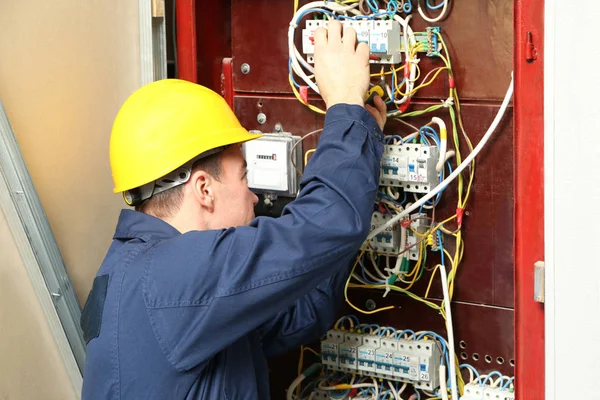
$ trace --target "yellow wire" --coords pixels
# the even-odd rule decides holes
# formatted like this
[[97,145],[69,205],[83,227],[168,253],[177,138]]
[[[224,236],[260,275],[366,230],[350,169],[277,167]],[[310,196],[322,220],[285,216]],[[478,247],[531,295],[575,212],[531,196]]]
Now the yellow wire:
[[304,157],[304,162],[305,166],[306,166],[308,162],[308,158],[310,154],[312,154],[317,150],[315,149],[309,149],[311,150],[307,150]]
[[299,101],[313,111],[320,114],[325,114],[327,113],[323,110],[322,110],[317,107],[307,103],[303,101],[298,91],[294,85],[291,76],[289,76],[289,82],[294,94]]
[[393,306],[389,306],[370,311],[366,311],[361,309],[356,306],[349,300],[348,295],[348,288],[352,285],[350,281],[355,270],[357,265],[358,265],[360,260],[363,256],[366,251],[366,247],[364,247],[361,252],[357,258],[349,275],[346,281],[344,289],[344,293],[345,301],[355,310],[364,314],[371,314],[395,308]]

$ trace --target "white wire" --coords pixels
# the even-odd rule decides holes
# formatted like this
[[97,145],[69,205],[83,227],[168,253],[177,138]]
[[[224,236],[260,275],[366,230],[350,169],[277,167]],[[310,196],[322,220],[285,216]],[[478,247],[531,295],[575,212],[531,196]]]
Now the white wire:
[[447,148],[447,132],[446,125],[444,121],[438,117],[432,117],[431,122],[438,125],[441,136],[441,130],[446,132],[445,138],[440,138],[441,143],[439,150],[439,157],[438,162],[436,165],[436,171],[439,172],[441,171],[444,165],[446,152]]
[[456,373],[456,364],[454,361],[455,354],[453,325],[451,311],[449,291],[445,265],[441,264],[439,265],[444,299],[444,305],[446,316],[446,324],[448,335],[448,349],[450,356],[449,368],[450,372],[450,383],[452,396],[452,400],[458,400],[458,395]]
[[365,241],[368,242],[385,230],[397,223],[403,218],[418,208],[427,201],[436,196],[440,191],[451,183],[472,161],[486,144],[493,133],[499,124],[505,113],[513,93],[513,78],[511,81],[502,104],[496,116],[484,136],[473,150],[451,174],[433,190],[411,205],[406,207],[403,212],[399,213],[385,224],[372,231]]
[[399,400],[400,398],[398,392],[396,391],[394,386],[391,381],[388,381],[388,384],[395,400]]
[[293,400],[294,398],[294,392],[300,383],[304,380],[305,376],[301,373],[290,385],[288,388],[286,396],[286,400]]
[[435,18],[431,18],[426,15],[423,11],[421,7],[421,1],[418,2],[417,8],[419,13],[424,20],[431,23],[434,23],[439,21],[445,17],[448,8],[448,4],[450,0],[444,0],[444,5],[440,14]]
[[294,39],[297,26],[296,22],[299,16],[307,10],[317,7],[322,7],[338,13],[344,13],[348,11],[353,12],[351,11],[359,5],[355,4],[344,6],[334,2],[320,1],[316,1],[307,4],[299,9],[294,15],[290,23],[288,31],[288,56],[290,57],[292,69],[307,85],[317,93],[320,94],[320,91],[311,77],[307,76],[302,67],[303,66],[312,73],[314,72],[313,67],[305,60],[296,47]]
[[439,367],[440,385],[440,391],[442,399],[443,400],[448,400],[448,395],[446,378],[446,369],[444,365],[440,365]]

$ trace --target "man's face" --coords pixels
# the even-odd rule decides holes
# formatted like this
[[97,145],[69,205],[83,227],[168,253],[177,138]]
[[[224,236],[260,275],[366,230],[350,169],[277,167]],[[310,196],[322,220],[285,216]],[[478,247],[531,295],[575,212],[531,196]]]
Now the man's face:
[[255,217],[254,210],[254,206],[258,201],[257,196],[249,190],[246,174],[247,170],[247,165],[241,149],[241,145],[233,145],[221,153],[220,161],[221,172],[219,181],[216,181],[214,187],[214,209],[217,226],[213,228],[224,228],[242,226],[248,225]]

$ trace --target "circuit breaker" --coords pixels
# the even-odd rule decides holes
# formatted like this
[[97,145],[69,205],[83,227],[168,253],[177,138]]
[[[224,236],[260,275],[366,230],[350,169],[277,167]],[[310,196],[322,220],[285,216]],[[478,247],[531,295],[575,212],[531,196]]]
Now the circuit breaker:
[[335,370],[339,370],[339,348],[341,344],[345,341],[343,331],[331,330],[327,332],[327,339],[321,342],[321,350],[322,364]]
[[[400,63],[402,59],[401,46],[401,36],[402,34],[400,24],[394,20],[342,20],[343,27],[351,27],[356,30],[358,41],[363,42],[368,44],[370,51],[370,62],[381,64],[396,64]],[[329,21],[317,20],[308,20],[302,34],[303,52],[307,57],[308,63],[314,63],[314,32],[321,27],[327,27]]]
[[302,148],[299,137],[286,133],[277,134],[272,132],[254,140],[244,143],[243,150],[247,165],[248,187],[256,193],[267,193],[287,197],[295,197],[298,192],[299,179],[298,174],[292,163],[293,159],[297,169],[302,168]]
[[419,234],[422,235],[428,230],[429,226],[428,222],[430,218],[424,213],[419,213],[411,215],[411,223],[410,227],[413,229],[407,229],[407,235],[406,246],[410,249],[408,252],[409,259],[415,261],[419,259],[420,243],[423,239]]
[[413,384],[417,389],[432,390],[440,386],[439,368],[441,360],[441,353],[435,341],[422,339],[418,340],[396,339],[392,337],[382,337],[368,334],[352,333],[345,334],[341,331],[332,330],[327,333],[327,338],[321,342],[322,355],[322,363],[332,370],[368,376]]
[[405,192],[422,193],[427,193],[436,187],[439,182],[439,176],[436,167],[439,155],[439,149],[435,146],[431,146],[424,144],[418,144],[406,143],[408,144],[390,145],[385,145],[384,152],[381,162],[380,181],[380,186],[402,187]]
[[[397,224],[386,229],[371,240],[371,245],[375,252],[394,255],[400,253],[401,235],[400,226]],[[372,214],[371,225],[371,231],[372,231],[385,224],[394,217],[390,214],[383,214],[379,212],[375,212]]]
[[345,372],[355,372],[358,368],[358,349],[363,343],[363,335],[356,333],[346,333],[344,337],[345,341],[339,347],[339,356],[340,360],[339,365],[339,370]]

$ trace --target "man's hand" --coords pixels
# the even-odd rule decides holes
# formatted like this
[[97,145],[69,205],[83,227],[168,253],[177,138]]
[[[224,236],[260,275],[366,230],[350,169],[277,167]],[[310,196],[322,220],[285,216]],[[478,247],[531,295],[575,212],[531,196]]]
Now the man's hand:
[[375,107],[368,104],[365,105],[366,110],[371,114],[376,121],[382,131],[383,131],[385,124],[387,120],[387,108],[385,103],[380,96],[376,95],[373,101],[375,106]]
[[315,51],[315,76],[322,97],[326,104],[327,108],[339,103],[364,105],[364,96],[368,89],[370,77],[369,60],[369,50],[366,43],[360,43],[356,46],[357,40],[356,31],[351,28],[345,28],[342,35],[342,25],[339,21],[331,20],[328,25],[328,29],[320,28],[314,33]]

